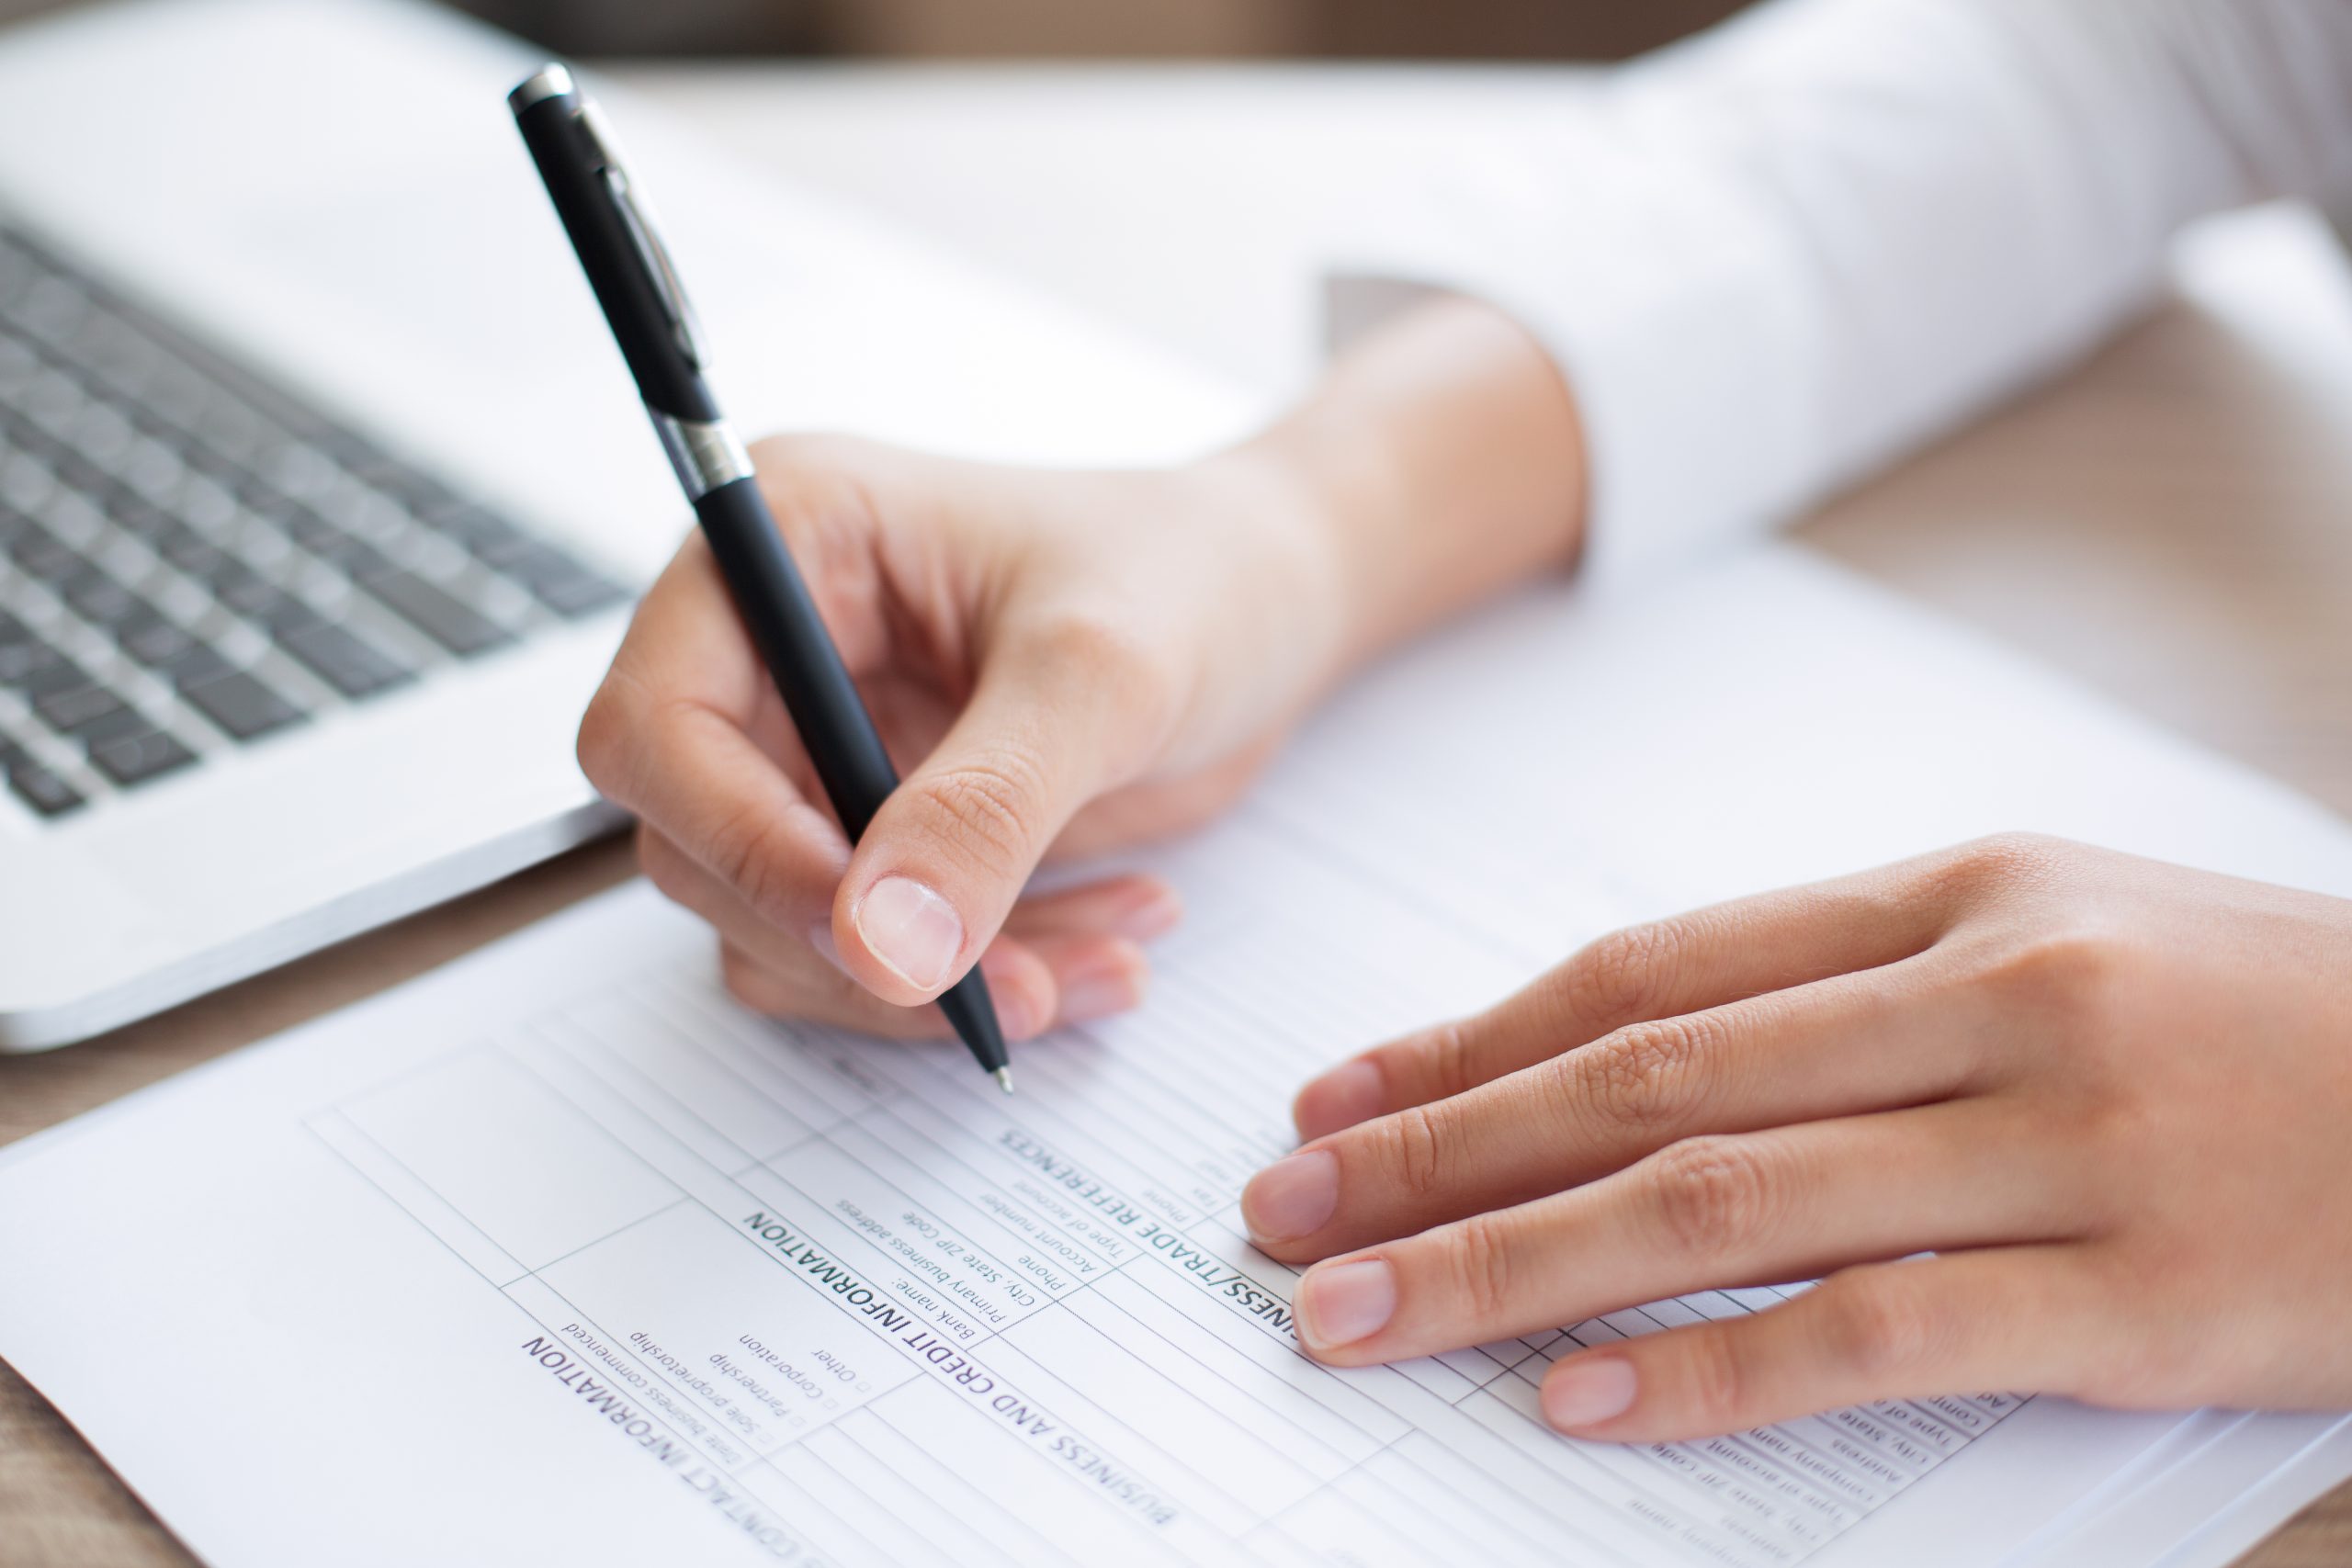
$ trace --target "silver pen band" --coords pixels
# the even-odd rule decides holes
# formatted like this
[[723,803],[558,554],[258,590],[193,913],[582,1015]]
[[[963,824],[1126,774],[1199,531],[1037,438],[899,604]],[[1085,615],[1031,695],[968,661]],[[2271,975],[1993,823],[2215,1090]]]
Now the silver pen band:
[[710,491],[734,480],[752,476],[753,468],[746,448],[725,420],[706,422],[681,420],[649,405],[647,412],[689,499],[696,501]]

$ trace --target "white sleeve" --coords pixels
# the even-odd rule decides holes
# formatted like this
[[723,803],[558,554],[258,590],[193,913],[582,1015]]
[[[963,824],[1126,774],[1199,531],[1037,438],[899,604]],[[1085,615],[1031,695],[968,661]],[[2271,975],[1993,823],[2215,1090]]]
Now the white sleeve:
[[1684,555],[1734,532],[1768,525],[2079,352],[2147,296],[2174,231],[2192,217],[2273,195],[2338,196],[2352,187],[2352,0],[1778,0],[1711,34],[1616,73],[1573,135],[1532,134],[1512,159],[1449,173],[1442,212],[1408,200],[1405,223],[1365,256],[1377,272],[1484,297],[1511,312],[1547,344],[1575,389],[1586,425],[1592,488],[1588,569],[1618,574]]

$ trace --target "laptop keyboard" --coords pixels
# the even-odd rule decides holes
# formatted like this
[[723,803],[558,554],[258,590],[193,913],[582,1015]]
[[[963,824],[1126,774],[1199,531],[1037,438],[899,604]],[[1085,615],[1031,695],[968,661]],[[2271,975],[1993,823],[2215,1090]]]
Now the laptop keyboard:
[[60,818],[412,684],[438,668],[483,657],[625,601],[628,592],[571,556],[169,327],[5,222],[0,222],[0,774],[17,801],[42,818]]

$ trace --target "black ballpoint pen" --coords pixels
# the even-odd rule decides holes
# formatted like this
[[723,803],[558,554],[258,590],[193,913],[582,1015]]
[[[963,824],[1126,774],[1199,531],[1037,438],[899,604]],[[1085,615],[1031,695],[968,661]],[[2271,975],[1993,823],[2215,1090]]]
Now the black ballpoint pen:
[[[561,66],[549,64],[509,94],[509,106],[741,614],[781,694],[844,830],[854,843],[898,782],[896,772],[763,498],[742,444],[724,418],[707,382],[700,333],[670,257],[598,112]],[[983,977],[976,966],[938,998],[938,1004],[976,1059],[1009,1094],[1013,1087],[1001,1031]]]

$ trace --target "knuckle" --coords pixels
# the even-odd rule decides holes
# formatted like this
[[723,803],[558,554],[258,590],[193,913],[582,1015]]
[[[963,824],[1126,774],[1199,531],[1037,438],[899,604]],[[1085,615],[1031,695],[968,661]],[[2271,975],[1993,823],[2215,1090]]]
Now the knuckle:
[[2062,1136],[2075,1146],[2090,1152],[2113,1169],[2151,1168],[2149,1162],[2161,1161],[2180,1145],[2182,1129],[2145,1089],[2141,1076],[2124,1060],[2092,1063],[2099,1071],[2088,1095],[2073,1106],[2063,1125]]
[[1453,1160],[1448,1138],[1438,1115],[1426,1106],[1414,1106],[1396,1113],[1383,1123],[1386,1142],[1385,1161],[1401,1190],[1414,1200],[1429,1200],[1445,1188]]
[[2013,829],[1984,835],[1963,845],[1964,851],[1984,863],[2026,870],[2049,865],[2075,848],[2070,841],[2050,834],[2031,830]]
[[2096,923],[2070,921],[2046,928],[2021,941],[2007,943],[1987,960],[1983,978],[2016,1001],[2044,1014],[2076,1019],[2103,1012],[2127,990],[2133,958],[2128,942]]
[[1514,1300],[1514,1248],[1509,1223],[1496,1213],[1477,1213],[1454,1224],[1449,1235],[1446,1255],[1452,1299],[1467,1307],[1477,1324],[1491,1324],[1509,1314]]
[[780,840],[784,824],[771,813],[747,806],[720,819],[709,839],[709,863],[712,869],[752,909],[778,923],[787,923],[791,894],[787,848]]
[[1771,1164],[1755,1140],[1728,1135],[1708,1135],[1675,1143],[1650,1158],[1651,1198],[1665,1235],[1686,1253],[1704,1258],[1737,1250],[1749,1243],[1768,1223],[1779,1183]]
[[1455,1021],[1435,1026],[1425,1032],[1414,1044],[1413,1054],[1433,1098],[1449,1098],[1466,1092],[1480,1081],[1474,1074],[1467,1034],[1462,1023]]
[[2026,831],[2005,831],[1968,841],[1945,853],[1929,871],[1929,880],[1962,901],[1976,902],[2002,893],[2047,886],[2058,876],[2077,848],[2071,843],[2050,835]]
[[1945,1327],[1932,1300],[1913,1282],[1900,1277],[1903,1264],[1881,1266],[1888,1271],[1834,1276],[1818,1287],[1828,1353],[1865,1385],[1875,1385],[1933,1367],[1942,1350]]
[[1694,1427],[1728,1430],[1747,1424],[1748,1380],[1741,1353],[1742,1337],[1735,1328],[1713,1324],[1686,1328],[1678,1337],[1682,1353],[1681,1374],[1683,1397],[1688,1401]]
[[1563,1057],[1573,1103],[1569,1113],[1616,1131],[1655,1134],[1683,1122],[1694,1109],[1700,1088],[1701,1063],[1714,1028],[1697,1015],[1628,1025],[1600,1041]]
[[1019,868],[1038,839],[1040,805],[1048,788],[1042,768],[1035,757],[1017,748],[1001,747],[983,756],[972,758],[927,780],[922,793],[939,836],[954,852],[986,872],[1000,873]]
[[1114,681],[1148,678],[1156,675],[1160,665],[1138,632],[1113,616],[1094,612],[1062,612],[1046,617],[1031,635],[1035,657],[1056,664],[1096,671]]
[[1683,940],[1680,928],[1671,921],[1655,921],[1620,929],[1588,943],[1561,973],[1561,1001],[1577,1014],[1599,1019],[1637,1019],[1648,1016],[1667,989]]

